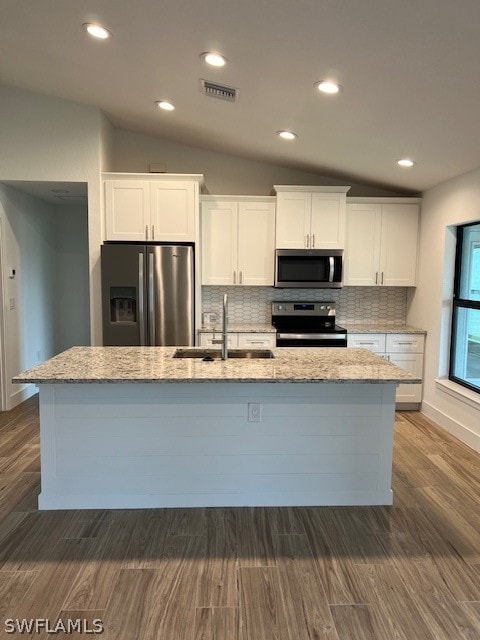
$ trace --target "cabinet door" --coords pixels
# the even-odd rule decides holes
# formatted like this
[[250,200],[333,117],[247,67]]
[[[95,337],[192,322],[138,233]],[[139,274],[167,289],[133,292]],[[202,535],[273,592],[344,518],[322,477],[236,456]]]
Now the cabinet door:
[[135,241],[146,241],[146,229],[150,224],[150,185],[148,181],[107,180],[105,184],[106,196],[105,204],[106,220],[106,240]]
[[[417,353],[387,353],[386,356],[389,361],[419,378],[423,378],[423,354]],[[396,403],[407,402],[416,403],[421,402],[422,388],[422,384],[401,384],[397,387],[396,398]]]
[[229,285],[238,283],[237,264],[237,240],[238,206],[236,202],[204,202],[202,206],[201,231],[202,243],[202,285]]
[[380,269],[381,275],[380,284],[391,286],[416,286],[418,227],[419,210],[417,204],[383,204],[382,209],[382,223]]
[[[222,339],[222,335],[221,331],[217,331],[214,333],[200,333],[200,346],[203,346],[221,349],[221,344],[215,343],[213,341]],[[238,337],[236,333],[228,334],[227,341],[227,348],[236,348],[238,343]]]
[[279,192],[277,196],[276,237],[276,248],[290,249],[303,248],[310,246],[311,240],[311,193],[299,192]]
[[244,334],[240,333],[238,336],[238,347],[241,348],[269,348],[267,349],[275,348],[276,344],[276,333],[269,334],[265,333],[250,333]]
[[386,339],[386,345],[385,350],[389,353],[423,353],[424,349],[424,335],[418,334],[387,334]]
[[376,353],[384,354],[386,342],[385,334],[359,334],[347,333],[347,347],[364,348]]
[[379,283],[380,240],[381,234],[381,204],[354,203],[347,206],[345,265],[344,284],[352,286],[374,286]]
[[196,207],[195,188],[195,183],[176,181],[151,182],[151,219],[152,231],[149,239],[160,241],[173,242],[179,242],[195,241],[195,217]]
[[245,285],[268,286],[274,286],[274,253],[275,231],[275,204],[271,203],[240,202],[238,206],[238,278],[237,283]]
[[314,248],[339,249],[343,249],[345,244],[345,217],[346,199],[345,194],[329,193],[312,193],[311,226],[311,246]]

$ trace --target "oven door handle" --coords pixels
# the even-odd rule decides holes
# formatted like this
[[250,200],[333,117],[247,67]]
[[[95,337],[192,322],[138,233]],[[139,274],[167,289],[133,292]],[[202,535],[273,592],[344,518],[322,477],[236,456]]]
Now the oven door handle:
[[326,340],[324,339],[333,340],[345,340],[347,335],[345,331],[345,333],[335,333],[313,334],[314,333],[303,334],[281,333],[277,333],[277,339],[292,340]]

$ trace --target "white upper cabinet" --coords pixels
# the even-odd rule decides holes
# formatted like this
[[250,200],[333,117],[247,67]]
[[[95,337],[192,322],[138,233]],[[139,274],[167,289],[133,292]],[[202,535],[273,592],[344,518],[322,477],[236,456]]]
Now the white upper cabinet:
[[276,231],[276,248],[283,249],[300,249],[307,248],[330,249],[343,249],[345,238],[345,221],[346,193],[350,187],[310,187],[286,185],[274,185],[277,196]]
[[[176,174],[165,175],[149,174],[138,176],[134,174],[104,174],[105,186],[106,240],[133,241],[196,242],[198,230],[199,204],[199,186],[202,176],[183,176]],[[169,179],[174,177],[179,179]]]
[[168,181],[164,182],[151,182],[151,213],[152,239],[170,242],[181,241],[181,242],[194,241],[195,237],[195,183]]
[[234,277],[237,267],[237,248],[238,204],[234,202],[215,201],[202,202],[201,211],[201,242],[202,264],[202,284],[221,285],[229,285],[234,284]]
[[419,199],[404,199],[404,201],[374,198],[360,198],[347,204],[345,263],[344,284],[350,286],[416,286],[418,242]]
[[275,223],[275,204],[271,202],[239,202],[238,207],[238,284],[272,286],[274,282],[274,245]]
[[106,236],[107,240],[142,241],[146,239],[146,232],[150,223],[150,183],[146,181],[140,181],[107,180],[105,184]]
[[257,199],[239,196],[226,199],[211,197],[202,198],[201,231],[202,245],[202,284],[215,285],[232,285],[273,286],[274,274],[274,253],[275,207],[273,198]]

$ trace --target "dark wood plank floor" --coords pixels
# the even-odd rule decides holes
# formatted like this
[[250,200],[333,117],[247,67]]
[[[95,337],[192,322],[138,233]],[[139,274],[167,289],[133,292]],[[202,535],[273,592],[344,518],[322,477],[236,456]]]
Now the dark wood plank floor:
[[[4,631],[5,618],[79,619],[102,619],[106,631],[101,638],[122,640],[480,640],[480,456],[441,430],[417,411],[396,414],[394,477],[394,507],[320,508],[248,508],[37,512],[36,499],[39,489],[38,410],[35,397],[9,413],[0,414],[0,637],[21,637]],[[73,632],[68,638],[92,637]]]

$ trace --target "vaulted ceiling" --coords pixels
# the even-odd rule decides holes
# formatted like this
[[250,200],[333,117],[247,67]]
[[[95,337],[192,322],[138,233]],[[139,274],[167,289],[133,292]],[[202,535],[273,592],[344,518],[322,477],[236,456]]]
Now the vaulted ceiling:
[[[0,78],[2,82],[100,107],[115,126],[191,145],[324,174],[328,174],[411,191],[420,191],[480,166],[480,2],[476,0],[405,0],[202,0],[83,0],[79,2],[51,0],[0,0]],[[200,78],[239,88],[239,98],[235,104],[204,96],[200,90]],[[113,37],[102,41],[89,38],[81,24],[88,22],[100,23],[110,30]],[[336,97],[320,94],[313,84],[324,78],[334,78],[344,87]],[[208,67],[198,54],[211,50],[221,52],[228,60],[223,68]],[[175,111],[161,112],[154,103],[166,98],[175,104]],[[283,141],[275,133],[284,129],[296,132],[298,139]],[[417,163],[410,169],[398,167],[395,161],[408,156]]]

